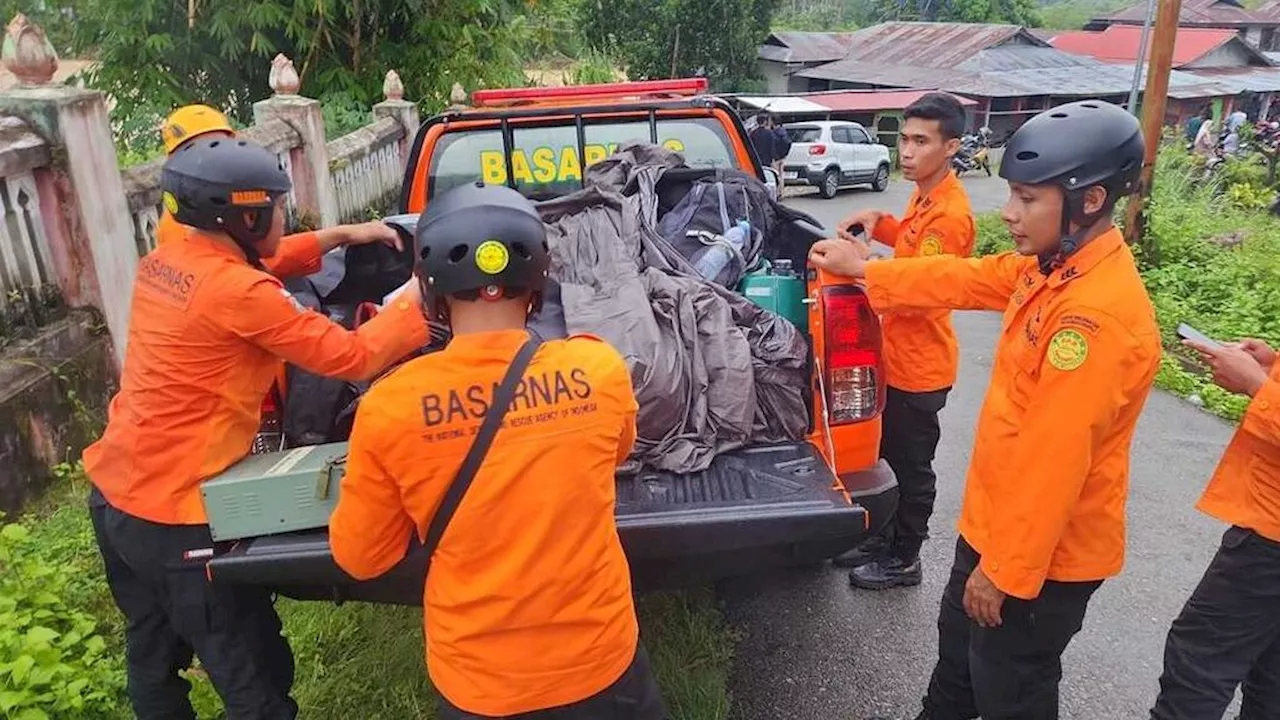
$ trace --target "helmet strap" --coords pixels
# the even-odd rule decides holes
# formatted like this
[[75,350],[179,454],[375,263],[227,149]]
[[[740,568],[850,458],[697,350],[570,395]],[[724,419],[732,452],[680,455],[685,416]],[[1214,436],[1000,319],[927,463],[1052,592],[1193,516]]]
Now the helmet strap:
[[[1039,268],[1042,275],[1048,275],[1063,266],[1067,260],[1079,250],[1080,245],[1097,221],[1110,212],[1110,208],[1087,214],[1084,209],[1084,195],[1088,188],[1081,188],[1073,191],[1065,191],[1060,228],[1060,240],[1055,248],[1038,256]],[[1076,225],[1078,229],[1072,233],[1071,228],[1072,223]]]

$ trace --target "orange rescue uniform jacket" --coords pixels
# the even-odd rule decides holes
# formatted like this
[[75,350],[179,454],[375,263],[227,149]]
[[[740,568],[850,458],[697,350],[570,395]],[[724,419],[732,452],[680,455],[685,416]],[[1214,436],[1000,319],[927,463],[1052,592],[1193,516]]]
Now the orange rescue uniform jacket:
[[[542,344],[526,370],[501,429],[436,550],[424,588],[426,659],[432,683],[450,702],[468,712],[503,717],[577,702],[597,694],[619,679],[636,656],[638,633],[628,568],[615,525],[615,471],[634,445],[636,404],[626,364],[615,350],[595,337],[577,336]],[[522,330],[456,336],[444,351],[410,361],[375,384],[359,404],[338,504],[330,521],[330,542],[336,563],[357,579],[372,578],[392,568],[404,555],[412,534],[423,539],[433,516],[471,444],[496,387],[526,336]]]
[[1115,228],[1086,244],[1059,269],[1043,276],[1035,258],[1008,253],[983,259],[929,258],[869,263],[866,273],[869,294],[875,306],[1004,310],[1003,323],[989,389],[980,414],[959,525],[960,534],[982,555],[980,568],[1005,594],[1024,599],[1037,598],[1045,581],[1096,581],[1118,573],[1124,562],[1125,518],[1131,443],[1136,423],[1158,369],[1161,347],[1154,312],[1131,253]]
[[[959,353],[949,310],[892,308],[885,311],[882,318],[884,343],[883,358],[887,382],[892,387],[909,392],[930,392],[950,388],[956,381]],[[899,220],[887,214],[878,222],[872,234],[875,239],[894,248],[894,257],[899,258],[944,255],[967,257],[972,253],[975,237],[975,223],[966,190],[954,172],[949,171],[944,180],[923,197],[917,187],[910,198],[905,216]]]
[[1202,511],[1224,522],[1249,529],[1273,541],[1280,542],[1280,362],[1276,362],[1271,369],[1270,376],[1253,398],[1210,483],[1197,506]]
[[198,484],[246,456],[259,426],[261,402],[284,359],[314,373],[354,379],[368,378],[426,343],[428,331],[421,311],[402,300],[353,333],[320,315],[301,307],[276,278],[251,267],[233,245],[190,230],[185,242],[167,243],[140,260],[135,285],[121,388],[110,404],[108,425],[102,438],[83,453],[87,475],[112,505],[131,515],[163,524],[202,524],[207,522]]

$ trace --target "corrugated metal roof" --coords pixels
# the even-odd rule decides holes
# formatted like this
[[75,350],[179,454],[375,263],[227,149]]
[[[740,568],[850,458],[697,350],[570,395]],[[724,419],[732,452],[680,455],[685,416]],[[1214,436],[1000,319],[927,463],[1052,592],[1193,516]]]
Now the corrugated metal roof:
[[[1179,11],[1179,26],[1241,26],[1267,24],[1275,24],[1270,13],[1256,13],[1248,10],[1233,0],[1184,0]],[[1146,3],[1139,3],[1095,20],[1106,22],[1122,22],[1126,24],[1143,24],[1146,14]]]
[[[907,91],[847,91],[827,93],[811,93],[804,96],[808,100],[826,107],[833,111],[852,111],[899,110],[904,109],[924,95],[935,90],[909,90]],[[956,97],[962,105],[973,106],[978,103],[968,98]]]
[[1239,68],[1221,68],[1180,71],[1207,82],[1230,89],[1230,94],[1237,94],[1245,92],[1271,92],[1280,91],[1280,67],[1241,67]]
[[853,33],[839,33],[779,31],[771,33],[768,39],[758,49],[758,56],[762,59],[787,63],[817,63],[834,61],[846,56]]
[[906,65],[919,67],[954,68],[984,50],[1009,43],[1048,47],[1045,43],[1018,26],[989,24],[902,22],[888,22],[853,32],[844,61],[870,61],[883,65]]
[[[1050,42],[1054,47],[1065,52],[1091,56],[1105,62],[1136,62],[1141,44],[1142,28],[1137,26],[1113,25],[1101,32],[1079,31],[1061,33]],[[1173,61],[1174,67],[1194,62],[1227,43],[1234,41],[1257,53],[1239,38],[1234,30],[1227,29],[1196,28],[1179,28],[1176,35]]]
[[829,111],[828,107],[797,96],[739,96],[735,98],[744,104],[763,110],[779,113],[795,114],[812,113],[825,113]]
[[1051,47],[1037,47],[1022,45],[1007,45],[981,51],[957,67],[960,69],[980,71],[1000,71],[1047,68],[1054,67],[1090,67],[1098,62],[1093,59],[1061,51]]

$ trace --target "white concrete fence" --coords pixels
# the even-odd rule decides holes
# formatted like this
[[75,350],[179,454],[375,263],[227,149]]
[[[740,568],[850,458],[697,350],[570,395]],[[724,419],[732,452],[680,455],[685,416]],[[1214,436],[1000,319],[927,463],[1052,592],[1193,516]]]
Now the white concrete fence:
[[[134,275],[139,258],[154,248],[161,201],[159,183],[163,158],[121,171],[115,153],[105,95],[97,91],[51,84],[58,58],[41,29],[18,15],[8,27],[1,61],[20,81],[18,88],[0,93],[0,299],[0,316],[18,307],[28,308],[53,294],[69,307],[93,306],[101,311],[112,337],[118,363],[122,361]],[[279,154],[295,185],[287,202],[292,218],[303,227],[323,227],[366,219],[372,211],[386,210],[398,196],[409,152],[420,123],[416,105],[403,99],[403,86],[396,72],[389,70],[384,87],[385,100],[373,107],[373,123],[328,143],[319,101],[299,96],[299,79],[290,61],[278,55],[271,67],[270,84],[274,95],[254,104],[254,124],[240,133]]]

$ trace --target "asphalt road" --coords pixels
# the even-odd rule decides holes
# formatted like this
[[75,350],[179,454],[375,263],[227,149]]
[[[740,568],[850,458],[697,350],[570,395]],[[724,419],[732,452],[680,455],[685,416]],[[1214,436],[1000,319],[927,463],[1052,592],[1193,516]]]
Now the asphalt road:
[[[939,493],[929,541],[923,551],[925,577],[922,586],[875,593],[851,589],[845,572],[829,567],[728,584],[720,588],[729,621],[741,635],[732,687],[734,716],[739,720],[856,720],[876,714],[908,719],[916,716],[936,655],[938,604],[952,558],[959,505],[979,408],[988,383],[1000,317],[994,313],[966,312],[954,315],[961,348],[960,378],[941,417],[942,437],[935,464]],[[1194,504],[1231,434],[1232,427],[1177,398],[1157,391],[1147,404],[1134,444],[1130,494],[1128,561],[1122,575],[1105,583],[1093,598],[1084,628],[1066,652],[1062,704],[1064,720],[1107,720],[1145,718],[1157,691],[1165,633],[1211,558],[1224,527],[1194,511]],[[829,201],[805,197],[788,200],[831,226],[853,208],[880,207],[900,212],[910,192],[909,184],[896,179],[888,192],[848,191]],[[966,181],[976,212],[995,209],[1005,200],[1005,184],[997,179],[976,178]]]

